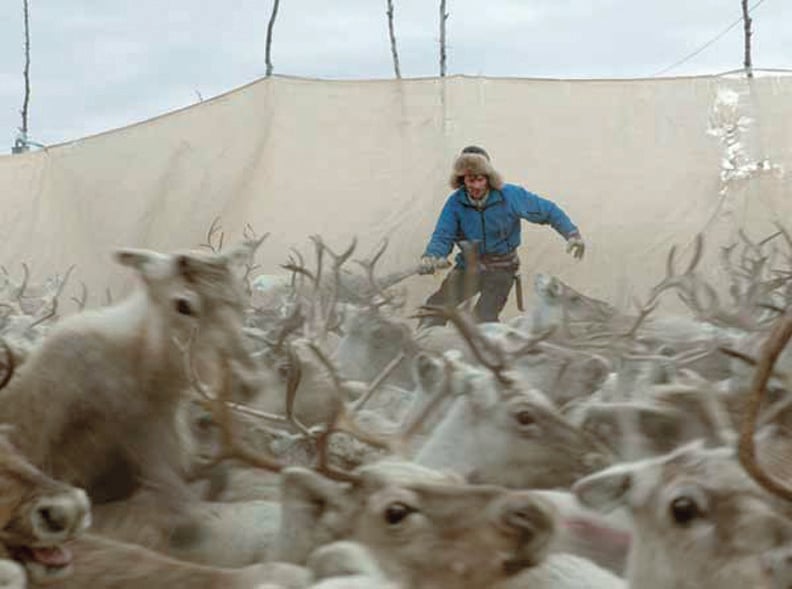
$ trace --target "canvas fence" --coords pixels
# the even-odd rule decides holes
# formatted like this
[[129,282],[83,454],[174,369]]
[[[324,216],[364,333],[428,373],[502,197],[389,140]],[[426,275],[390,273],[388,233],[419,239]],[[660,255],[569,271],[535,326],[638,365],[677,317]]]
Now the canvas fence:
[[[112,263],[110,252],[117,246],[132,246],[166,250],[194,246],[204,241],[208,227],[218,216],[229,242],[240,237],[245,224],[270,235],[258,256],[263,271],[277,273],[294,247],[311,259],[310,235],[317,234],[338,251],[358,237],[358,257],[364,257],[385,237],[390,243],[380,267],[383,272],[417,263],[448,193],[450,163],[464,144],[485,145],[502,176],[560,204],[579,226],[589,246],[585,260],[578,263],[564,253],[563,240],[547,227],[523,224],[522,271],[529,289],[533,272],[549,272],[595,296],[626,306],[632,295],[642,296],[662,275],[668,250],[674,243],[688,252],[697,232],[705,233],[706,261],[713,261],[719,246],[734,242],[740,229],[757,239],[771,233],[776,222],[792,225],[792,77],[774,76],[753,79],[720,77],[578,81],[467,77],[370,81],[328,81],[275,77],[261,80],[208,101],[125,128],[27,154],[0,157],[3,213],[0,217],[0,262],[13,274],[25,261],[39,278],[76,265],[70,290],[85,282],[95,303],[109,286],[116,294],[129,286],[128,271]],[[413,305],[438,284],[438,277],[415,277],[405,283]]]

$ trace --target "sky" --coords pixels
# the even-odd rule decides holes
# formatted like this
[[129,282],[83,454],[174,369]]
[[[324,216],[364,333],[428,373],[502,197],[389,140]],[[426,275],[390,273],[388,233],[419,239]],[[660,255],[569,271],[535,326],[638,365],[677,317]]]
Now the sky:
[[[274,0],[29,0],[31,50],[29,140],[50,146],[145,120],[231,90],[266,75],[265,40]],[[744,43],[740,0],[447,0],[447,74],[541,78],[633,78],[719,74],[742,67]],[[387,29],[386,0],[281,0],[273,34],[272,59],[275,74],[334,79],[386,79],[394,76]],[[0,1],[0,153],[8,154],[19,129],[24,95],[24,0]],[[437,76],[439,72],[439,0],[393,0],[397,43],[403,77]],[[792,70],[792,0],[749,0],[753,22],[753,63],[756,68]]]

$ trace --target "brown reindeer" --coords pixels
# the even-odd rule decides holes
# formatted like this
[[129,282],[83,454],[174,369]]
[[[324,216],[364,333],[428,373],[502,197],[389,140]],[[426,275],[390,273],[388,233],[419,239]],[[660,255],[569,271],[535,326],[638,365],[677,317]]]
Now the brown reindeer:
[[73,556],[65,543],[81,533],[90,524],[89,505],[87,497],[83,491],[49,478],[31,465],[6,438],[7,431],[0,433],[0,557],[13,560],[22,565],[31,579],[38,581],[51,581],[70,574]]
[[[73,556],[73,570],[70,575],[55,583],[46,585],[47,589],[140,589],[173,589],[178,588],[201,589],[257,589],[267,583],[272,583],[280,589],[300,589],[307,586],[310,581],[310,573],[301,567],[285,563],[269,563],[234,569],[201,565],[177,560],[139,546],[123,543],[93,535],[87,535],[74,541],[71,546]],[[31,589],[45,586],[32,583]]]
[[361,468],[343,481],[333,481],[310,470],[295,467],[284,471],[282,488],[284,505],[279,538],[279,559],[298,563],[305,562],[315,549],[338,540],[352,540],[368,549],[387,577],[410,589],[435,589],[439,587],[474,589],[489,587],[543,561],[556,529],[556,514],[551,504],[530,491],[512,491],[490,485],[467,485],[454,476],[400,461],[385,461]]
[[50,478],[28,462],[6,438],[6,430],[0,433],[0,586],[9,589],[45,587],[52,589],[134,589],[145,586],[150,589],[170,589],[174,587],[186,587],[202,589],[252,589],[267,581],[277,582],[279,587],[295,589],[307,585],[310,574],[294,565],[276,563],[233,569],[225,569],[182,562],[143,548],[83,533],[91,522],[90,507],[86,494],[81,490]]

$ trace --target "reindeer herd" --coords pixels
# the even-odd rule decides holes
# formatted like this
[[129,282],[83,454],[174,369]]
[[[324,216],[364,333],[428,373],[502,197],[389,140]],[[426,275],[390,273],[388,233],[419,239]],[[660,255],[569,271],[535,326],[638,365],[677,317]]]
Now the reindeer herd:
[[[129,297],[89,310],[79,296],[77,312],[61,317],[67,275],[33,286],[26,265],[20,278],[4,268],[0,278],[0,589],[51,588],[359,589],[716,589],[789,589],[792,581],[792,346],[792,239],[781,225],[761,241],[740,232],[737,242],[719,247],[721,293],[700,267],[705,241],[697,236],[684,269],[673,248],[664,275],[631,313],[586,296],[552,276],[535,275],[535,307],[506,323],[476,324],[467,307],[407,309],[399,284],[418,268],[379,277],[376,268],[386,245],[366,259],[353,260],[356,243],[339,254],[316,236],[311,265],[294,249],[284,264],[289,279],[260,274],[253,260],[264,239],[248,233],[239,247],[223,250],[214,225],[203,248],[166,253],[123,248],[114,257],[138,278]],[[416,331],[417,316],[440,316],[447,324]],[[667,311],[674,294],[686,311]]]

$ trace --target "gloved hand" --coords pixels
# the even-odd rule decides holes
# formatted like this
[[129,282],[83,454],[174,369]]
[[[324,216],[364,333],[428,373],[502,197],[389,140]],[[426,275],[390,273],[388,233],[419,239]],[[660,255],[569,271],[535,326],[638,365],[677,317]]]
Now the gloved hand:
[[585,251],[585,243],[580,235],[576,233],[569,236],[567,240],[567,244],[566,249],[567,253],[571,253],[575,259],[579,260],[583,258]]
[[421,258],[419,265],[418,274],[424,275],[429,274],[435,274],[436,269],[448,267],[451,264],[444,258],[429,256],[425,256]]

